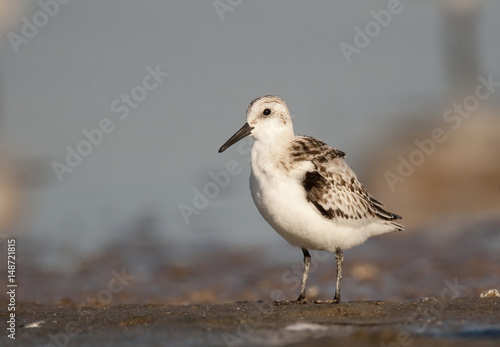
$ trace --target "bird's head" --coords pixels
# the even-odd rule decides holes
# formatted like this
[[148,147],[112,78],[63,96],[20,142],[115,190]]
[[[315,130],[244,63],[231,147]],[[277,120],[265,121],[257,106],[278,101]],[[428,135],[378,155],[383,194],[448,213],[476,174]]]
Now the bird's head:
[[219,154],[241,139],[249,135],[256,140],[270,143],[278,139],[289,137],[293,137],[293,127],[289,111],[285,102],[279,97],[271,95],[266,95],[253,100],[249,105],[247,109],[247,120],[243,127],[237,132],[219,149]]

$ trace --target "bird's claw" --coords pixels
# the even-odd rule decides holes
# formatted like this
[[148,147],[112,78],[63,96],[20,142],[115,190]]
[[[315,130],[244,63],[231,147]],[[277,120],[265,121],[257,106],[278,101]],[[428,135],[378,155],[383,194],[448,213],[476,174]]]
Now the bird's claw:
[[287,305],[302,304],[306,304],[308,303],[307,299],[298,297],[298,299],[294,301],[286,300],[278,300],[274,301],[274,305],[278,306]]

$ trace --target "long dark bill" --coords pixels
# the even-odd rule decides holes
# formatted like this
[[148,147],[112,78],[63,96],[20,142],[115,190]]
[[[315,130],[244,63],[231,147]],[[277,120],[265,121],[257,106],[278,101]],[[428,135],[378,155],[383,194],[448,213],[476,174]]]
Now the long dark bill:
[[253,129],[248,123],[245,123],[243,127],[239,130],[220,148],[218,152],[220,153],[224,151],[232,145],[250,134]]

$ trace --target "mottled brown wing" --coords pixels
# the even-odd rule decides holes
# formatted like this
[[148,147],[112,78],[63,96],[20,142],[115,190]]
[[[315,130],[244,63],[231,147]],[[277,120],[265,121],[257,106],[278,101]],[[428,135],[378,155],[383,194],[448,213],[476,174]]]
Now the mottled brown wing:
[[[332,219],[355,220],[371,220],[378,218],[387,221],[392,221],[402,218],[397,215],[386,211],[383,204],[371,196],[357,179],[355,174],[344,161],[344,153],[327,145],[320,141],[306,137],[301,137],[299,146],[306,147],[310,157],[302,159],[311,161],[314,165],[314,170],[306,172],[302,182],[307,198],[325,218]],[[402,225],[392,222],[396,228],[403,229]]]

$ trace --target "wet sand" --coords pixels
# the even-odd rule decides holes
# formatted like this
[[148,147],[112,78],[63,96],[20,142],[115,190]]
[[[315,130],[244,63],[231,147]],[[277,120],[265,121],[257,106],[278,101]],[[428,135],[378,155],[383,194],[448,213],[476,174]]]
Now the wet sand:
[[[276,306],[272,301],[240,302],[224,304],[172,305],[147,304],[143,305],[128,304],[109,306],[78,306],[71,304],[54,305],[25,302],[18,303],[17,321],[18,327],[15,342],[4,336],[0,339],[1,346],[118,346],[155,345],[190,346],[287,345],[304,346],[355,346],[498,346],[500,342],[500,298],[471,298],[441,299],[429,298],[407,302],[385,301],[355,301],[338,304],[315,304]],[[0,319],[5,320],[8,316],[3,312]],[[29,326],[40,321],[37,328]]]
[[[178,251],[189,252],[191,257],[181,258],[172,246],[159,243],[154,237],[148,238],[144,230],[138,230],[137,238],[127,237],[105,249],[102,253],[84,261],[74,270],[62,272],[42,267],[36,259],[45,249],[19,238],[17,277],[16,340],[8,339],[6,329],[0,337],[0,346],[124,346],[153,345],[194,346],[285,345],[310,346],[312,340],[316,346],[500,346],[500,297],[480,298],[480,294],[489,289],[500,289],[500,223],[497,219],[477,222],[436,225],[426,229],[383,235],[345,252],[342,286],[342,303],[337,305],[313,304],[314,299],[329,299],[333,294],[335,278],[334,260],[331,254],[314,252],[306,295],[311,302],[305,305],[274,306],[272,299],[295,299],[298,295],[303,265],[300,250],[289,246],[243,250],[222,249],[202,251],[193,247]],[[0,319],[5,323],[8,319],[7,304],[0,304]]]
[[[245,250],[228,247],[214,249],[190,247],[186,249],[162,243],[141,230],[136,235],[128,236],[81,263],[77,268],[64,272],[41,266],[36,257],[46,251],[38,243],[29,247],[28,241],[19,239],[18,275],[18,300],[45,303],[72,303],[76,305],[159,304],[220,304],[241,301],[253,301],[297,298],[303,271],[302,252],[284,241],[278,245]],[[410,301],[432,296],[445,299],[461,297],[478,297],[483,291],[495,288],[500,290],[500,221],[483,221],[430,227],[426,229],[387,234],[370,239],[364,244],[344,252],[342,295],[344,301],[382,300],[387,301]],[[307,297],[312,300],[332,298],[335,284],[335,262],[333,254],[322,252],[311,252],[312,262],[307,288]],[[179,252],[189,254],[190,258],[178,256]],[[5,278],[6,273],[2,273],[0,278]],[[0,257],[7,256],[0,251]]]

